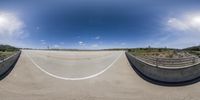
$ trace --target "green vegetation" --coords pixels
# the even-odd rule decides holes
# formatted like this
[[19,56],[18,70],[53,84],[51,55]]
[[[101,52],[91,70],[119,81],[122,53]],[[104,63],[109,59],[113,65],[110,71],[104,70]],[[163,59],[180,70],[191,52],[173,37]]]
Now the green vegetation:
[[179,50],[175,49],[161,48],[137,48],[135,49],[129,49],[128,51],[132,54],[136,56],[145,57],[152,57],[167,58],[172,58],[178,55]]
[[16,52],[4,52],[0,51],[0,60],[2,60],[14,54]]
[[194,51],[200,51],[200,46],[192,46],[194,47],[190,47],[183,50]]
[[18,48],[7,45],[0,45],[0,60],[2,60],[14,54],[16,52],[20,50]]
[[136,56],[143,57],[147,57],[162,58],[182,58],[192,56],[193,53],[191,53],[188,51],[180,49],[164,48],[153,48],[147,47],[149,48],[143,48],[129,49],[128,51],[132,54]]
[[185,49],[184,50],[190,53],[198,56],[199,58],[200,56],[200,46],[192,46],[194,47],[190,47]]
[[19,51],[19,49],[15,47],[7,45],[0,45],[0,51],[5,52],[12,52]]
[[189,51],[189,53],[196,55],[199,57],[200,57],[200,51]]

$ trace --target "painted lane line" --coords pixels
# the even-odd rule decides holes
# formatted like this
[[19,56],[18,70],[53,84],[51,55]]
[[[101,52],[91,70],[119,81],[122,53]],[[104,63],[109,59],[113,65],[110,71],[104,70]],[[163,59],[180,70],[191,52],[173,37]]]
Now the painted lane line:
[[98,73],[85,77],[77,78],[69,78],[58,76],[48,72],[39,66],[30,56],[28,56],[30,55],[25,52],[26,55],[31,61],[35,66],[43,72],[50,76],[58,79],[67,80],[83,80],[92,78],[96,77],[100,75],[106,71],[110,68],[111,68],[112,65],[120,58],[123,53],[122,51],[121,54],[108,66],[103,70]]

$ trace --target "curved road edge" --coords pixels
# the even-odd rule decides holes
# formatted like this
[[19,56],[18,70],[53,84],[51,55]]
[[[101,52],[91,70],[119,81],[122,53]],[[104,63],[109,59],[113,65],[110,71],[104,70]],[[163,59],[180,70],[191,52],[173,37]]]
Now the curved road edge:
[[165,86],[180,86],[192,84],[200,81],[200,64],[195,65],[190,67],[182,68],[172,69],[162,68],[150,65],[141,61],[132,55],[130,53],[126,52],[126,55],[130,64],[137,74],[145,80],[151,82],[151,83],[160,85]]
[[26,53],[28,52],[25,52],[26,55],[35,66],[43,72],[48,75],[54,78],[65,80],[77,81],[78,80],[84,80],[96,77],[102,74],[112,67],[113,65],[114,64],[115,64],[122,55],[123,54],[125,53],[122,51],[121,52],[117,57],[118,58],[115,58],[113,62],[104,69],[99,72],[95,74],[93,74],[89,76],[77,78],[70,78],[58,76],[51,73],[45,70],[36,63],[29,55],[29,54]]

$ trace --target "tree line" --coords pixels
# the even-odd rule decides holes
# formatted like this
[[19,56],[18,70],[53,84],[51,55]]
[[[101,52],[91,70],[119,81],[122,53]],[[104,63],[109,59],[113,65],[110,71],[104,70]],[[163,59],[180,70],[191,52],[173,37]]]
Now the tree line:
[[5,52],[7,51],[8,52],[18,51],[20,49],[9,45],[0,45],[0,51]]

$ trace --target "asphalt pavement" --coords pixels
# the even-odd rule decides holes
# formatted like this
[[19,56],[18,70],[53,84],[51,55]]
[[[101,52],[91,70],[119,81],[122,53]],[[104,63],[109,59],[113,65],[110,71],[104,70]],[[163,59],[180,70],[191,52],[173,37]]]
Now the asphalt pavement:
[[0,81],[0,99],[3,100],[199,100],[200,96],[200,83],[196,83],[191,85],[174,87],[161,86],[150,83],[144,80],[139,76],[136,73],[132,68],[127,59],[124,51],[58,51],[50,51],[28,50],[23,50],[21,55],[13,70],[7,77]]

